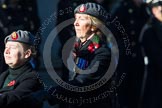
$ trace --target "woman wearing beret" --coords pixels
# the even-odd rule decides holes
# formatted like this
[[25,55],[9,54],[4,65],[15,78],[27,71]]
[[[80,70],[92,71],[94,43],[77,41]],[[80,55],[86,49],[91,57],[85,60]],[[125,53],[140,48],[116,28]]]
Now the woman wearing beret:
[[35,55],[37,53],[36,52],[33,45],[34,45],[34,39],[33,35],[29,32],[20,30],[16,31],[18,32],[14,32],[10,35],[5,38],[5,47],[4,54],[5,62],[9,67],[7,70],[0,75],[0,108],[9,108],[13,107],[17,108],[21,107],[22,108],[29,108],[35,107],[35,108],[39,106],[38,103],[34,102],[33,103],[31,99],[27,99],[29,98],[31,93],[36,91],[40,89],[41,87],[41,85],[38,78],[36,73],[33,69],[29,61],[30,61],[31,57]]
[[[73,74],[69,74],[71,75],[70,77],[72,81],[75,80],[75,82],[78,82],[78,84],[83,85],[87,85],[92,84],[99,80],[105,73],[108,69],[110,62],[110,57],[111,55],[110,48],[107,47],[106,37],[104,35],[101,31],[100,29],[103,24],[104,26],[104,24],[106,20],[105,16],[101,16],[104,14],[100,14],[100,11],[104,11],[106,12],[101,6],[94,3],[85,3],[87,4],[82,4],[80,5],[74,10],[75,18],[74,26],[76,34],[76,41],[74,44],[73,55],[74,61],[76,65],[75,65]],[[94,11],[98,11],[98,13],[96,12]]]
[[[97,4],[93,3],[85,3],[87,4],[82,4],[77,7],[74,11],[75,17],[74,25],[76,34],[76,41],[74,42],[74,46],[72,52],[73,59],[74,63],[74,66],[72,70],[69,74],[67,83],[76,87],[87,87],[99,81],[105,74],[108,70],[110,64],[111,58],[111,51],[106,40],[106,38],[100,29],[104,24],[105,26],[106,19],[105,12],[104,8]],[[109,93],[110,86],[108,86],[112,84],[110,79],[106,84],[102,85],[101,88],[84,92],[75,92],[70,90],[66,90],[63,88],[59,86],[50,87],[47,91],[43,91],[38,92],[37,97],[38,101],[39,99],[41,100],[43,96],[47,99],[50,104],[53,105],[57,103],[61,103],[59,108],[91,108],[89,107],[97,108],[101,107],[102,108],[111,108],[112,106],[111,94],[113,94],[114,93]]]
[[[103,34],[101,29],[103,25],[106,25],[106,18],[105,13],[106,13],[105,9],[101,6],[97,4],[93,3],[85,3],[87,4],[82,4],[77,7],[74,11],[75,18],[74,25],[75,30],[76,34],[76,40],[74,44],[73,51],[73,57],[75,65],[74,66],[73,71],[69,73],[69,83],[76,86],[82,87],[91,85],[95,83],[101,79],[105,74],[108,70],[110,64],[111,58],[111,51],[106,40],[106,36]],[[85,108],[89,107],[98,108],[100,107],[105,108],[111,108],[111,104],[110,97],[108,96],[104,98],[106,99],[97,99],[99,100],[94,102],[87,100],[89,99],[98,96],[103,93],[110,88],[105,83],[104,87],[102,86],[96,90],[93,90],[82,93],[77,93],[71,92],[69,97],[77,98],[80,97],[87,98],[86,102],[84,103],[78,103],[81,105],[70,105],[72,104],[60,105],[64,108],[78,108],[76,107]]]

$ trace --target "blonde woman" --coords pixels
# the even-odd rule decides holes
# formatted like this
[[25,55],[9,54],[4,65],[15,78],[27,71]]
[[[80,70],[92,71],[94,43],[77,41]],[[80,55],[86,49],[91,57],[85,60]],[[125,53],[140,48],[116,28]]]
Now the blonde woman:
[[76,65],[74,68],[74,72],[70,74],[71,81],[75,82],[74,84],[82,86],[83,85],[88,85],[92,84],[96,82],[105,74],[108,69],[110,62],[111,54],[110,49],[107,44],[106,40],[106,36],[102,33],[101,29],[104,24],[105,26],[106,20],[106,16],[103,15],[103,13],[107,13],[106,12],[103,7],[97,4],[93,3],[85,3],[87,4],[82,4],[80,5],[74,10],[75,18],[74,26],[76,34],[77,41],[75,42],[73,52],[73,57]]

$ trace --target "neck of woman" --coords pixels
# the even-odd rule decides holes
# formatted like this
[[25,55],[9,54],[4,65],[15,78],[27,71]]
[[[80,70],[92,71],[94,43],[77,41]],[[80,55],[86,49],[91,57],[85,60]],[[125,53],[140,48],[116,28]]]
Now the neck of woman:
[[90,39],[94,36],[94,33],[92,33],[92,34],[85,38],[80,38],[81,42],[83,43]]

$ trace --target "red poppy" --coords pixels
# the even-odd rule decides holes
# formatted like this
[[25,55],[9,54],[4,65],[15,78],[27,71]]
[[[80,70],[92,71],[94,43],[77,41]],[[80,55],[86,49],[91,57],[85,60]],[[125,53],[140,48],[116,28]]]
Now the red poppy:
[[96,50],[94,49],[97,49],[101,46],[97,43],[92,43],[88,46],[88,50],[92,53]]
[[88,47],[88,49],[91,53],[94,52],[94,44],[92,42]]
[[16,81],[14,80],[13,80],[9,82],[7,86],[11,86],[15,85]]

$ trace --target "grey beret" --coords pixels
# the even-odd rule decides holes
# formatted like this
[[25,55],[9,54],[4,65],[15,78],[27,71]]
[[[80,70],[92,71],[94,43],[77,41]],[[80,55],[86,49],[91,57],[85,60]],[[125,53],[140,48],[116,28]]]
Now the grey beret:
[[12,33],[5,38],[4,42],[6,43],[8,41],[12,41],[19,42],[31,45],[34,45],[34,37],[30,32],[26,31],[19,30],[17,31]]
[[74,11],[74,14],[78,13],[83,14],[87,14],[93,16],[97,18],[103,22],[106,22],[107,18],[107,12],[101,5],[94,3],[85,3],[87,4],[82,4],[76,7]]

